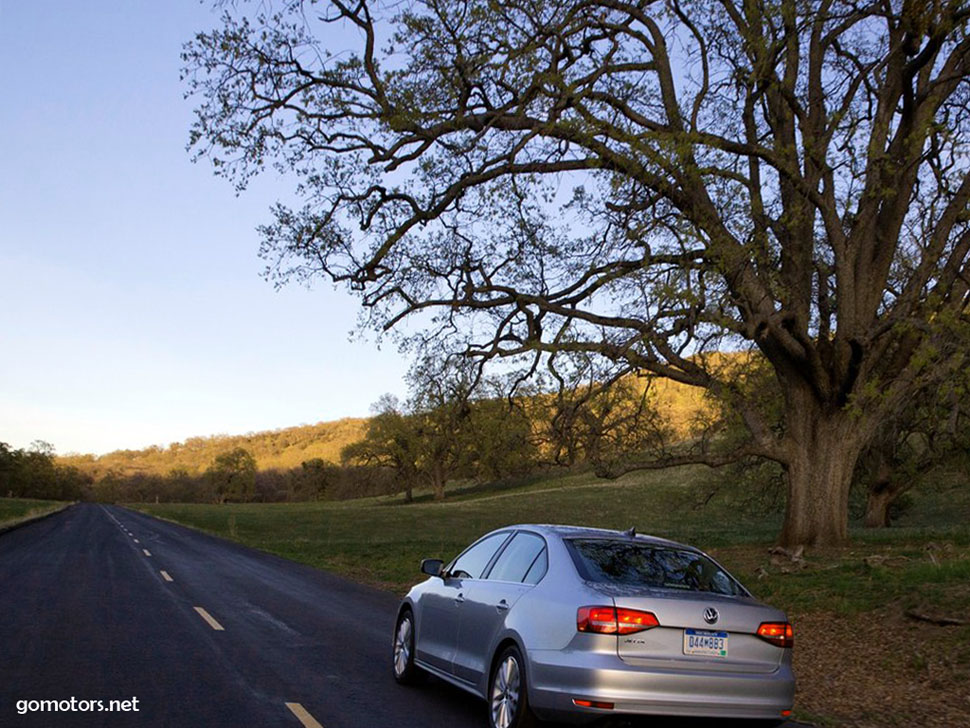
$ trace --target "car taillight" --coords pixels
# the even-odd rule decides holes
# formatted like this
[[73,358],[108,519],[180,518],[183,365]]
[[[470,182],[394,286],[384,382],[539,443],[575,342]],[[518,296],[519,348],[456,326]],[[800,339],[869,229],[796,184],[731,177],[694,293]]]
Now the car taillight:
[[630,634],[650,629],[659,625],[657,618],[650,612],[629,609],[600,606],[588,606],[577,609],[577,630],[581,632],[590,632],[606,634]]
[[793,645],[793,629],[791,624],[787,622],[767,622],[761,624],[758,629],[756,634],[763,639],[779,647],[786,648],[791,648]]

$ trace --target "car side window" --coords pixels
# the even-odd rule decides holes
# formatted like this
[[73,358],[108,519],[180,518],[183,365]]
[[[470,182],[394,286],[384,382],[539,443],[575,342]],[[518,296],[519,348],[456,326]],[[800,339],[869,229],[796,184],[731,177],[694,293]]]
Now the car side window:
[[498,557],[487,576],[489,580],[516,582],[523,582],[526,578],[537,559],[545,550],[545,543],[542,538],[534,534],[519,531]]
[[548,558],[546,549],[543,548],[530,567],[524,579],[524,583],[533,585],[538,583],[546,573],[548,566]]
[[508,531],[488,536],[473,545],[459,556],[448,569],[450,576],[461,578],[480,578],[485,569],[498,549],[509,537]]

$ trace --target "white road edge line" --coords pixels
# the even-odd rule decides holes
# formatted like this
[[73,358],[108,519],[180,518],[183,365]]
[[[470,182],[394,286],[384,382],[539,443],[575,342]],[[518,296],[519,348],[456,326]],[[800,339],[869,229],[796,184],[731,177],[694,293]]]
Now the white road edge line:
[[194,609],[215,631],[224,631],[223,626],[210,615],[204,608],[195,605]]
[[147,549],[143,549],[144,554],[149,557],[151,556],[151,554],[149,550]]
[[168,574],[168,572],[164,570],[160,570],[160,573],[164,580],[168,582],[172,582],[174,581],[172,577]]
[[315,719],[309,713],[300,703],[286,702],[285,704],[294,715],[298,718],[305,728],[323,728],[323,726]]

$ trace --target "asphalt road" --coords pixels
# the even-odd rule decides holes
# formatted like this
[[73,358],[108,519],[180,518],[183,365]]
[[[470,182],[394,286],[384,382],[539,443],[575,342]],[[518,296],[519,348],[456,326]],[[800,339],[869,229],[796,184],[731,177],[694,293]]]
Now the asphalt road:
[[[270,726],[343,728],[370,727],[485,728],[485,704],[438,680],[413,689],[398,686],[390,676],[389,653],[397,597],[302,565],[118,507],[82,504],[0,536],[0,726],[106,726],[251,727]],[[27,701],[73,700],[75,709],[97,707],[80,701],[128,701],[128,711],[38,712]]]
[[[395,684],[389,672],[389,649],[397,600],[393,595],[336,578],[323,572],[121,508],[84,504],[0,536],[0,726],[301,726],[301,722],[286,703],[300,704],[309,716],[327,728],[366,726],[483,726],[484,706],[451,688],[409,690]],[[68,700],[137,700],[138,712],[63,713],[18,713],[18,700]],[[195,607],[201,607],[223,630],[216,630]]]

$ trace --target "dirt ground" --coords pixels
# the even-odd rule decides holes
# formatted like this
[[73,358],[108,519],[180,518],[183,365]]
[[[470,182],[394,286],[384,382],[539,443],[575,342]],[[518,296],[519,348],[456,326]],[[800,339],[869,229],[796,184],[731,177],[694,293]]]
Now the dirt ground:
[[[889,578],[894,570],[931,563],[967,561],[967,548],[929,543],[924,545],[858,545],[854,548],[812,552],[805,560],[772,555],[773,551],[740,545],[716,550],[741,573],[755,575],[749,582],[756,587],[762,576],[777,585],[786,585],[787,574],[801,573],[813,578],[798,581],[796,589],[786,591],[787,611],[795,629],[794,662],[797,683],[795,718],[826,728],[970,728],[970,581],[951,578],[941,589],[939,584],[897,581],[879,597],[861,582],[854,609],[835,608],[843,595],[826,575],[833,566],[869,562],[884,567]],[[943,626],[914,618],[906,613],[932,618],[947,617],[961,623]],[[770,604],[773,600],[770,595],[761,595]]]
[[870,728],[883,727],[957,728],[970,726],[970,626],[940,626],[910,619],[896,606],[881,611],[849,616],[816,613],[793,616],[796,632],[794,662],[798,684],[795,709],[798,716],[824,725]]

